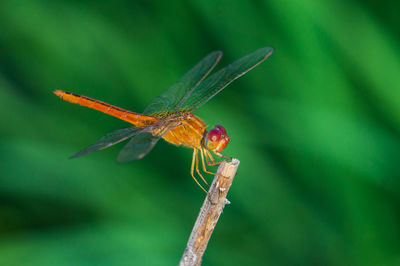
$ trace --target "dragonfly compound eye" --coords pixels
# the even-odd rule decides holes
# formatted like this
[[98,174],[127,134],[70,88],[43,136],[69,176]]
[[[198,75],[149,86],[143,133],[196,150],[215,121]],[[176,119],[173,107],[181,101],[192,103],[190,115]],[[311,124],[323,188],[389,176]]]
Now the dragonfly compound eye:
[[210,130],[207,135],[208,138],[207,139],[212,142],[219,142],[221,138],[222,134],[220,130],[216,128],[215,128],[211,130]]
[[226,137],[227,133],[226,130],[223,126],[219,125],[217,125],[216,124],[215,129],[218,129],[224,137],[225,135]]

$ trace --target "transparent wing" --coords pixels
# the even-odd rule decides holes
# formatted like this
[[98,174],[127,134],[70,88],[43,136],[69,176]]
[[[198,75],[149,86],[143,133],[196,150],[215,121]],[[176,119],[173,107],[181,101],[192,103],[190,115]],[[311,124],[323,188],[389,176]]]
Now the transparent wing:
[[94,143],[86,148],[71,156],[70,158],[74,158],[82,156],[93,152],[107,148],[111,146],[127,139],[133,136],[139,132],[141,128],[133,127],[127,127],[129,128],[119,129],[109,133],[102,137]]
[[269,47],[265,47],[258,50],[250,54],[243,57],[231,64],[209,77],[192,90],[189,96],[184,100],[186,101],[177,107],[190,111],[192,111],[198,108],[209,100],[217,94],[228,85],[236,79],[243,75],[250,70],[268,58],[273,52],[273,48]]
[[147,129],[142,131],[134,136],[124,147],[120,152],[117,159],[118,163],[124,163],[132,161],[141,159],[151,151],[161,137],[163,136],[172,129],[179,124],[179,121],[172,120],[163,125],[161,129],[159,126],[156,130],[157,133],[150,133]]
[[120,163],[124,163],[132,161],[141,159],[151,151],[160,138],[160,136],[154,136],[148,132],[141,132],[134,136],[124,147],[120,152],[116,160]]
[[185,74],[178,82],[173,85],[166,91],[162,94],[156,98],[148,105],[144,111],[144,114],[151,114],[162,113],[174,110],[175,107],[185,100],[189,92],[195,87],[208,75],[218,62],[222,56],[222,52],[218,51],[214,51],[201,60],[201,61]]

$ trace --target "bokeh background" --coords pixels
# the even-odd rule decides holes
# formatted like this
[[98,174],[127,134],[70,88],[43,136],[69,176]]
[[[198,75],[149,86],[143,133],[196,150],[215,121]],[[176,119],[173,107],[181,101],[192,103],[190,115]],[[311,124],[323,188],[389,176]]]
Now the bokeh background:
[[150,101],[166,89],[209,52],[221,49],[225,54],[217,69],[261,47],[273,46],[276,52],[265,62],[231,85],[196,112],[208,125],[222,124],[227,128],[231,141],[224,153],[242,160],[229,195],[232,204],[226,207],[213,235],[204,258],[205,265],[400,265],[400,179],[399,171],[400,145],[400,29],[398,17],[400,6],[399,1],[294,1],[289,0],[261,1],[202,0],[180,1],[92,1],[0,0],[0,265],[176,265],[182,254],[197,214],[205,196],[189,176],[191,150],[173,146],[163,141],[143,160],[128,164],[117,164],[116,157],[123,144],[78,159],[68,160],[68,156],[90,144],[106,133],[129,125],[101,113],[62,101],[51,93],[56,88],[96,98],[140,113]]

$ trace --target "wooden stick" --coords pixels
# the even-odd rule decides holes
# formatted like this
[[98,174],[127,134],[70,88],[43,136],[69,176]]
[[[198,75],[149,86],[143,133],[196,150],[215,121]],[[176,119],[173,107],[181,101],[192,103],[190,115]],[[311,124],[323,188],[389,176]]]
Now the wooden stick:
[[223,161],[219,167],[209,191],[208,195],[204,201],[190,236],[179,265],[184,266],[201,265],[202,258],[212,233],[216,225],[225,205],[230,203],[226,198],[226,197],[235,175],[240,161],[233,158],[231,162]]

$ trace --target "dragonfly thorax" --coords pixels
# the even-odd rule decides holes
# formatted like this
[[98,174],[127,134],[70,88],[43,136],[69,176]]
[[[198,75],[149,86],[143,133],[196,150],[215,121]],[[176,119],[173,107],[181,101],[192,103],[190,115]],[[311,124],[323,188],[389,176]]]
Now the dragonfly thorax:
[[214,151],[219,153],[220,152],[226,147],[229,141],[229,138],[224,127],[220,125],[216,125],[215,127],[205,134],[204,142],[204,146],[209,150]]
[[178,125],[174,127],[163,136],[164,139],[169,142],[176,145],[181,145],[192,148],[200,149],[205,129],[206,131],[206,124],[198,117],[191,113],[185,113],[180,119],[176,121]]

